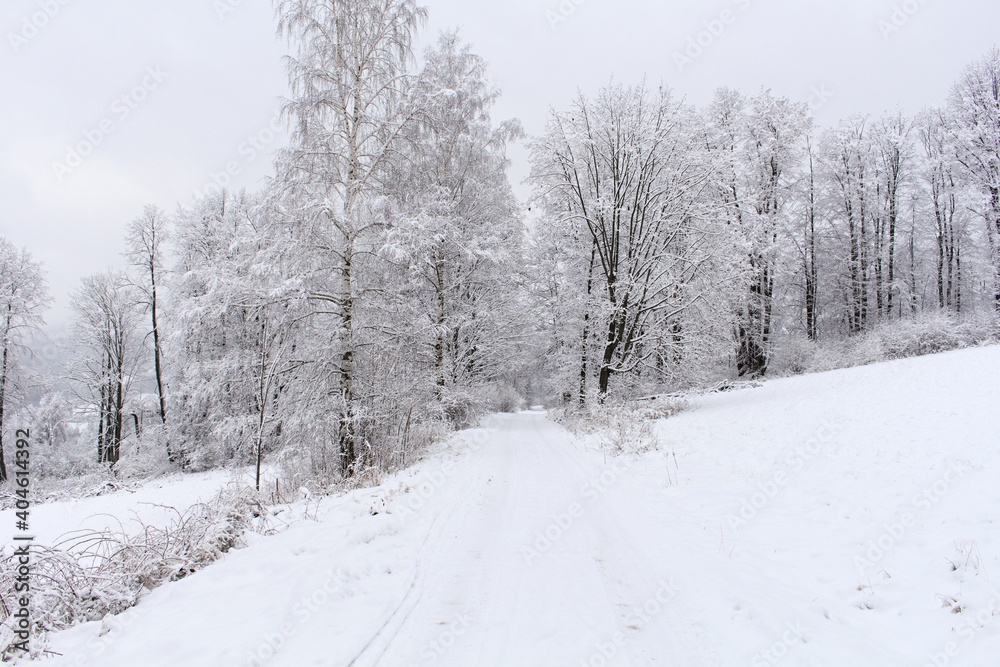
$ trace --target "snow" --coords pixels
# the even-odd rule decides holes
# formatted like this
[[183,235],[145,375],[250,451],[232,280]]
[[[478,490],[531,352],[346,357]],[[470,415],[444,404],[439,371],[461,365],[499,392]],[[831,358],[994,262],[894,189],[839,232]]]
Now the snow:
[[[122,531],[131,534],[141,531],[143,525],[166,526],[182,512],[196,503],[210,500],[220,489],[229,483],[247,479],[241,472],[220,469],[208,472],[157,478],[143,483],[137,488],[69,501],[51,502],[32,506],[30,512],[32,533],[39,543],[51,545],[70,532],[83,529]],[[0,511],[0,538],[4,544],[11,544],[15,531],[15,508]]]
[[[52,665],[160,666],[459,666],[794,665],[979,666],[996,664],[1000,649],[1000,578],[1000,534],[993,523],[1000,509],[1000,388],[1000,347],[990,347],[767,382],[764,386],[696,398],[688,411],[658,424],[659,448],[640,457],[608,457],[571,436],[539,410],[493,418],[485,427],[456,435],[420,464],[372,488],[321,501],[314,515],[273,536],[260,537],[201,572],[152,591],[137,607],[104,622],[87,623],[51,636]],[[38,507],[37,521],[52,521],[52,532],[79,521],[63,508]],[[84,500],[87,512],[126,512],[122,496]],[[175,503],[195,485],[178,481]]]

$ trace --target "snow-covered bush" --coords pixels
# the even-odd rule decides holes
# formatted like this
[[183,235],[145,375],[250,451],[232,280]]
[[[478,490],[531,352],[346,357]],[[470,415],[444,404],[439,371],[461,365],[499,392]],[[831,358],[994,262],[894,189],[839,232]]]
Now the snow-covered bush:
[[804,335],[796,333],[785,336],[778,340],[770,359],[769,374],[776,375],[790,374],[795,375],[806,373],[814,361],[818,352],[817,344]]
[[459,429],[467,428],[475,423],[485,410],[485,402],[482,396],[470,390],[458,388],[441,388],[439,404],[445,418],[454,428]]
[[[193,506],[177,515],[166,527],[146,526],[136,534],[127,534],[122,530],[83,530],[68,534],[51,547],[36,545],[32,547],[32,567],[31,632],[37,639],[47,632],[66,628],[81,622],[98,620],[109,614],[116,614],[135,605],[146,592],[164,582],[180,579],[205,567],[233,548],[244,546],[244,535],[247,530],[268,531],[267,514],[257,494],[246,488],[232,485],[220,491],[213,500]],[[5,548],[0,554],[0,642],[0,656],[10,648],[11,610],[16,609],[14,588],[17,559]]]
[[576,436],[595,440],[607,452],[617,454],[641,454],[655,449],[658,445],[655,428],[656,421],[666,419],[687,409],[690,405],[686,397],[680,395],[657,398],[637,403],[608,404],[584,410],[560,409],[550,410],[548,415]]
[[88,424],[86,416],[74,410],[68,398],[60,392],[48,392],[34,405],[23,405],[15,414],[15,422],[23,424],[31,424],[32,439],[31,464],[33,478],[37,481],[72,479],[95,474],[100,475],[108,468],[97,463],[97,436],[93,425]]
[[50,444],[46,443],[34,443],[31,454],[32,473],[35,479],[68,480],[79,478],[83,476],[107,476],[108,466],[99,464],[97,460],[96,436],[92,437],[93,433],[90,429],[81,429],[78,435],[71,435],[67,439]]
[[657,442],[653,428],[654,420],[637,418],[638,415],[630,410],[622,409],[608,412],[606,426],[599,431],[600,437],[605,450],[617,454],[627,453],[632,454],[641,454],[656,448]]
[[990,339],[992,333],[987,322],[967,319],[960,319],[931,312],[916,319],[903,320],[875,328],[871,335],[877,342],[881,359],[897,359],[937,353],[971,346]]
[[483,395],[487,410],[491,412],[512,413],[522,410],[525,406],[525,400],[514,387],[504,384],[502,385],[490,385],[483,390]]
[[844,340],[813,342],[803,337],[791,335],[777,342],[773,358],[773,369],[776,374],[788,373],[819,372],[954,350],[1000,340],[996,319],[990,318],[961,318],[940,313],[924,313],[917,317],[883,323],[860,335]]
[[145,479],[167,473],[177,468],[168,458],[167,437],[164,428],[148,428],[143,432],[142,437],[138,439],[132,438],[123,443],[121,458],[115,468],[115,472],[121,479]]
[[683,395],[661,397],[653,400],[644,405],[639,405],[635,410],[633,415],[641,419],[651,421],[666,419],[687,410],[690,406],[689,400]]

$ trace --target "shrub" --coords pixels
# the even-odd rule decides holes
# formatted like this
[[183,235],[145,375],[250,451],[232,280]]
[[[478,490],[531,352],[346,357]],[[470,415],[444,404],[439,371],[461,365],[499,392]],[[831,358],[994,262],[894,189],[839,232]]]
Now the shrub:
[[772,367],[775,374],[788,373],[818,372],[943,352],[998,341],[997,323],[993,320],[964,318],[930,311],[914,318],[885,322],[862,334],[845,340],[816,343],[797,335],[787,336],[777,342]]
[[525,400],[514,387],[506,384],[499,385],[490,385],[483,390],[484,399],[487,411],[491,412],[510,413],[515,413],[525,408]]
[[[244,545],[244,533],[251,528],[265,533],[270,530],[262,503],[251,490],[232,485],[219,492],[213,500],[193,506],[184,512],[176,511],[177,517],[165,528],[144,525],[140,533],[130,536],[122,530],[83,530],[68,534],[51,547],[32,545],[32,636],[42,639],[47,632],[67,628],[79,622],[98,620],[109,614],[116,614],[135,605],[146,592],[164,582],[183,578],[215,561],[231,549]],[[9,651],[13,638],[11,612],[16,609],[15,578],[17,558],[0,550],[0,656]]]

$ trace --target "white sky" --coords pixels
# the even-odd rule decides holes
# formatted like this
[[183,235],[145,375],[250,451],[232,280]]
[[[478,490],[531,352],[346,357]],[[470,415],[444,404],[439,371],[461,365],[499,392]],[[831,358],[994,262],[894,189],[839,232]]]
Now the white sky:
[[[81,277],[120,263],[124,227],[150,202],[171,212],[233,163],[240,169],[231,186],[255,187],[270,168],[270,152],[282,144],[284,136],[270,137],[269,124],[287,87],[281,59],[286,46],[275,38],[271,0],[1,0],[0,25],[0,233],[44,262],[56,305],[47,319],[57,326],[67,319],[67,298]],[[813,113],[820,124],[831,125],[852,112],[878,113],[899,106],[911,114],[928,105],[941,104],[965,65],[983,56],[996,43],[1000,6],[995,0],[715,0],[562,0],[504,0],[425,0],[431,18],[421,43],[431,42],[441,30],[455,27],[492,66],[492,75],[504,92],[494,118],[519,117],[529,133],[540,133],[549,107],[565,108],[578,88],[591,95],[613,77],[623,83],[662,82],[700,106],[723,84],[752,94],[764,87],[804,103],[819,89],[833,95]],[[681,72],[674,57],[725,11],[728,22],[717,36],[703,33],[704,52]],[[66,162],[68,148],[86,139],[88,131],[100,143],[70,173],[57,174],[52,164]],[[528,169],[524,147],[514,147],[512,177],[519,194]],[[878,22],[891,20],[895,9],[899,29],[885,35]],[[267,151],[255,156],[251,136]]]

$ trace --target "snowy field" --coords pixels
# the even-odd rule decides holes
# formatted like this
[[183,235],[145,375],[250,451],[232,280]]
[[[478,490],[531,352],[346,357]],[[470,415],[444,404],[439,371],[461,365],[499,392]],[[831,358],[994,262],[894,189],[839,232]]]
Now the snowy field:
[[[658,425],[659,449],[641,457],[608,458],[575,440],[540,411],[503,416],[443,443],[426,461],[375,488],[324,500],[314,515],[271,537],[251,536],[251,544],[199,573],[151,592],[138,606],[113,619],[85,624],[51,636],[52,665],[237,667],[414,666],[606,667],[631,665],[988,666],[1000,662],[1000,585],[1000,348],[992,347],[768,382],[765,386],[698,398],[688,411]],[[181,505],[225,481],[207,477],[139,492],[35,509],[36,523],[52,522],[42,535],[81,525],[86,514],[109,513],[121,518],[147,500]]]

